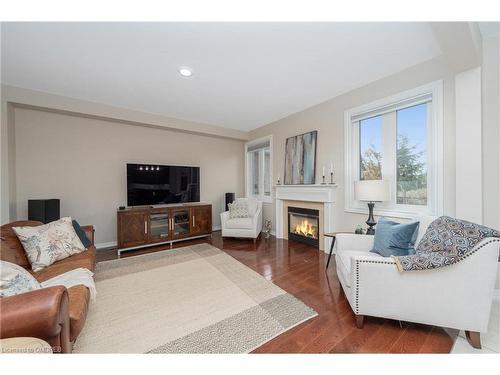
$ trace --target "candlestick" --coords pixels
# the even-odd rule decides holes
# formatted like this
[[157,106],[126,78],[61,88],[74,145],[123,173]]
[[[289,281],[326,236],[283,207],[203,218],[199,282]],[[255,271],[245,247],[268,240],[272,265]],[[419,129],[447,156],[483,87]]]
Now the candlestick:
[[330,174],[330,184],[334,184],[333,179],[333,173],[334,175],[333,170],[333,168]]
[[280,185],[280,176],[278,175],[277,181],[277,185]]
[[323,178],[325,175],[325,166],[323,166],[322,173]]

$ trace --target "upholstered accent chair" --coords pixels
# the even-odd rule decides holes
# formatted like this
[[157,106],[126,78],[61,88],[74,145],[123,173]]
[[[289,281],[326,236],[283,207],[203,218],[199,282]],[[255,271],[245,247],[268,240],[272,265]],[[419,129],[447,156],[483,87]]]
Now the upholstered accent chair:
[[251,238],[255,242],[262,230],[263,221],[262,217],[262,202],[256,199],[250,198],[237,198],[235,202],[245,202],[248,204],[249,218],[235,218],[231,219],[229,211],[221,213],[222,237],[228,237]]
[[[487,332],[497,272],[500,247],[498,239],[487,238],[481,241],[467,258],[455,264],[437,269],[403,272],[399,272],[393,258],[381,256],[371,252],[374,237],[369,235],[337,234],[335,252],[337,273],[343,290],[355,315],[358,328],[362,328],[364,316],[372,316],[464,330],[469,343],[476,348],[481,348],[480,333]],[[428,226],[436,218],[429,216],[420,216],[415,219],[420,221],[419,231],[416,244],[421,240]]]

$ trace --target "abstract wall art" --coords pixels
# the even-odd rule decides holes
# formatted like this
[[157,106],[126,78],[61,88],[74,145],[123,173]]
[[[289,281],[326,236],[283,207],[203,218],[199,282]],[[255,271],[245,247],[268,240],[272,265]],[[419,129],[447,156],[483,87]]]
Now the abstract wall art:
[[316,155],[317,143],[317,131],[312,131],[307,133],[287,138],[285,148],[285,163],[284,184],[290,185],[301,184],[315,184]]

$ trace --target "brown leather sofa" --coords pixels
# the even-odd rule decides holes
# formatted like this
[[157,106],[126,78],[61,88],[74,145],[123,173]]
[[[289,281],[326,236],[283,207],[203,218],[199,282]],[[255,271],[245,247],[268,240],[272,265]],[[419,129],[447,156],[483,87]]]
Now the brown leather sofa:
[[[0,298],[0,338],[18,337],[25,336],[39,338],[48,342],[53,348],[55,352],[70,353],[74,342],[81,331],[85,323],[90,297],[89,289],[82,285],[78,285],[67,289],[62,286],[45,288],[9,297]],[[18,221],[0,226],[0,259],[6,261],[18,264],[32,273],[37,280],[41,282],[73,269],[82,267],[94,271],[96,250],[94,246],[94,231],[93,226],[86,226],[82,227],[92,244],[86,251],[59,261],[37,272],[33,272],[20,242],[11,227],[24,226],[36,226],[44,223],[33,221]]]

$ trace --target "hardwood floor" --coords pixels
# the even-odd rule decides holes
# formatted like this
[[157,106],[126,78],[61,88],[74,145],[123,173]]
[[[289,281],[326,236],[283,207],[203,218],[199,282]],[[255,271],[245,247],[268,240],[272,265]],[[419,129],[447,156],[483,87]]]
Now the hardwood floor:
[[[363,330],[356,328],[354,316],[348,302],[343,293],[337,277],[333,257],[327,272],[325,272],[327,254],[305,245],[291,241],[281,240],[272,237],[268,240],[260,238],[254,246],[252,240],[236,239],[222,239],[219,232],[213,232],[212,244],[259,273],[264,277],[298,298],[318,312],[318,316],[286,332],[255,350],[254,353],[449,353],[459,331],[417,324],[370,317],[366,317]],[[149,248],[122,253],[122,257],[131,256],[169,249],[168,245]],[[117,258],[117,250],[98,250],[97,262]],[[174,248],[202,242],[210,242],[210,238],[176,243]]]

